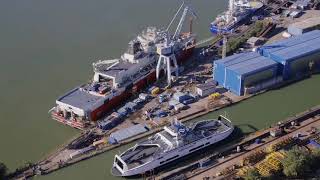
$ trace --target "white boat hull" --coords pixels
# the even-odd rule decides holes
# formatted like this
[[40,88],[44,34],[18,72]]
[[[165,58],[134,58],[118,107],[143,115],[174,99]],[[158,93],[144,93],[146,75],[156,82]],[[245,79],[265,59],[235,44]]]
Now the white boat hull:
[[153,170],[159,167],[174,161],[175,160],[181,158],[199,150],[219,142],[225,139],[232,133],[234,128],[231,128],[227,130],[218,134],[214,134],[185,146],[180,147],[176,149],[169,151],[166,153],[165,157],[155,157],[155,159],[137,167],[131,169],[125,170],[119,167],[119,165],[115,163],[113,165],[112,174],[118,176],[130,176],[139,175],[143,174],[148,171]]

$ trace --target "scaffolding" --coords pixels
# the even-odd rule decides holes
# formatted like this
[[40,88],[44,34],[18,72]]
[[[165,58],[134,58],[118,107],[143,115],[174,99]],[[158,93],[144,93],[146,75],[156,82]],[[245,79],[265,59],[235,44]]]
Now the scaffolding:
[[274,152],[266,156],[266,158],[262,161],[256,165],[256,167],[259,173],[263,176],[269,176],[282,170],[283,168],[283,166],[281,162],[286,156],[284,152],[280,151],[276,151],[278,152]]

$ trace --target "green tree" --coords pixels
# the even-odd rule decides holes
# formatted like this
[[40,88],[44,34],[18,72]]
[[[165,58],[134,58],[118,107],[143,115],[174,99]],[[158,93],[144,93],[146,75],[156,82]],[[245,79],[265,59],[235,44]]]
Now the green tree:
[[315,170],[319,169],[320,165],[319,163],[320,159],[320,149],[314,149],[310,155],[311,157],[310,165],[313,170]]
[[7,168],[4,163],[1,163],[0,161],[0,179],[2,179],[0,180],[5,179],[7,172]]
[[256,168],[255,168],[248,170],[246,174],[243,178],[246,180],[261,180],[262,178],[262,176],[261,176]]
[[291,177],[295,177],[303,175],[310,167],[313,161],[312,160],[312,155],[311,155],[304,151],[300,150],[296,147],[294,147],[294,148],[288,151],[287,156],[288,157],[284,158],[282,163],[284,168],[283,167],[283,172],[286,176]]

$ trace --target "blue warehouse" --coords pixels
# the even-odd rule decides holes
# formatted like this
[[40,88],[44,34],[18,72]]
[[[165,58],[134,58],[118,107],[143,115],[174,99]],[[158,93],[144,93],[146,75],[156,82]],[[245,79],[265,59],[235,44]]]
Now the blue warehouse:
[[298,78],[303,76],[309,72],[320,69],[320,30],[315,30],[304,34],[284,40],[279,41],[275,43],[261,47],[259,51],[263,56],[268,57],[276,62],[280,63],[281,74],[283,75],[283,79],[285,80],[294,78]]
[[[265,86],[273,83],[271,82],[276,82],[276,78],[278,70],[278,63],[274,61],[262,56],[256,52],[251,52],[247,53],[236,54],[220,60],[215,61],[213,70],[214,74],[214,79],[221,85],[228,89],[232,92],[238,95],[242,95],[246,93],[245,91],[253,88],[257,90],[257,88],[260,89]],[[267,84],[265,85],[260,85],[262,84]]]
[[248,52],[234,55],[215,61],[213,68],[213,77],[219,84],[237,95],[243,95],[249,93],[253,93],[263,89],[268,88],[278,83],[283,80],[286,80],[300,78],[313,72],[320,70],[320,30],[315,30],[310,32],[263,46],[257,50],[259,52]]

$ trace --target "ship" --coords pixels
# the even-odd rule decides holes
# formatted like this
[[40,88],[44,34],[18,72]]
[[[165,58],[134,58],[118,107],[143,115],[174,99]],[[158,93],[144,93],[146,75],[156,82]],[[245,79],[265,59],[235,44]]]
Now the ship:
[[[167,43],[168,39],[172,42],[172,51],[178,64],[182,65],[192,54],[194,47],[196,36],[191,32],[182,33],[180,25],[177,32],[173,35],[169,35],[168,29],[164,30],[153,27],[148,27],[130,42],[127,50],[120,58],[107,60],[99,60],[93,64],[94,75],[91,81],[75,88],[63,95],[56,100],[56,105],[49,111],[53,119],[57,121],[75,128],[83,130],[91,124],[109,113],[111,113],[124,102],[134,94],[138,93],[156,81],[156,71],[157,61],[160,55],[157,52],[157,47],[160,47]],[[184,10],[183,19],[180,23],[184,21],[186,15]]]
[[216,34],[222,31],[226,31],[228,32],[232,30],[239,22],[245,19],[249,16],[251,15],[263,6],[263,3],[259,1],[253,0],[229,0],[228,10],[217,16],[215,20],[210,24],[210,31],[215,34]]
[[225,139],[233,132],[234,128],[230,120],[223,116],[219,116],[217,119],[205,120],[200,121],[188,127],[175,119],[172,121],[170,126],[165,126],[162,131],[137,144],[126,151],[119,155],[115,155],[111,173],[115,176],[133,176],[145,174],[147,172],[154,171],[169,163],[192,154],[204,148],[217,143]]

